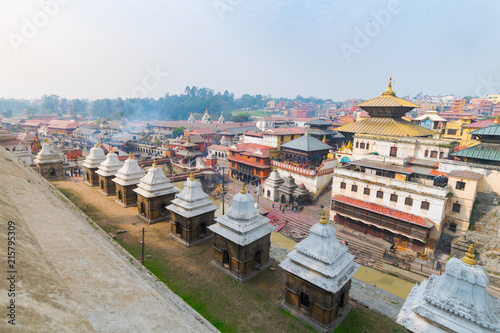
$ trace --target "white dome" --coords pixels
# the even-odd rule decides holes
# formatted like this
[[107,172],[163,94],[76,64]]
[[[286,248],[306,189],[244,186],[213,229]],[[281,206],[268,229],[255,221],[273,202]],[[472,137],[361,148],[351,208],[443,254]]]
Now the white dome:
[[255,204],[254,199],[251,194],[246,191],[245,187],[243,187],[242,191],[234,196],[232,204],[227,214],[231,218],[239,220],[248,220],[254,217],[259,215],[259,213],[254,204]]

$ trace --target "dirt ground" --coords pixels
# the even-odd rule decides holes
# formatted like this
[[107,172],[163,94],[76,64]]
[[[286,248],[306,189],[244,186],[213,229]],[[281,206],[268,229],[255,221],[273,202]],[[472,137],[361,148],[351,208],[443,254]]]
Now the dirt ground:
[[[170,226],[166,221],[150,225],[137,218],[137,207],[124,208],[114,201],[115,197],[107,197],[94,188],[85,185],[79,177],[69,180],[56,181],[52,183],[57,187],[107,232],[116,235],[116,240],[136,258],[140,258],[140,244],[142,228],[145,228],[145,245],[146,261],[146,267],[169,286],[169,288],[182,298],[216,327],[224,332],[305,332],[314,330],[278,307],[284,296],[284,282],[285,274],[275,262],[272,269],[268,269],[244,284],[237,283],[210,264],[212,257],[212,241],[209,240],[195,247],[187,248],[179,244],[169,236]],[[349,325],[343,325],[353,315],[358,323],[356,332],[387,332],[387,327],[391,327],[390,331],[399,331],[400,327],[391,320],[361,307],[353,310],[339,328],[340,332],[350,332]],[[124,230],[124,233],[115,234],[118,230]],[[364,326],[363,321],[368,322]]]

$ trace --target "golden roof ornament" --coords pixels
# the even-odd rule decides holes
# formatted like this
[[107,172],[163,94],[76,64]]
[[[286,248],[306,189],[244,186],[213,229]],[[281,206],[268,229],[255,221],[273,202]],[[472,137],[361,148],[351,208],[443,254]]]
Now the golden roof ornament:
[[97,141],[96,140],[94,147],[98,147]]
[[100,147],[102,148],[103,147],[102,140],[101,138],[100,143]]
[[113,153],[113,148],[114,147],[110,146],[109,153]]
[[326,135],[324,135],[323,138],[322,142],[326,143]]
[[494,120],[493,124],[498,124],[499,123],[498,120],[498,115],[497,115],[495,120]]
[[45,143],[49,143],[48,138],[45,138]]
[[350,139],[348,142],[348,146],[347,144],[346,149],[351,150],[352,150],[352,145]]
[[326,218],[326,216],[325,209],[322,210],[322,215],[320,220],[319,223],[322,224],[328,224],[328,222]]
[[154,159],[153,162],[153,166],[154,168],[157,167],[156,159]]
[[309,135],[309,127],[306,127],[306,135]]
[[130,159],[134,158],[132,156],[132,154],[133,153],[129,152],[129,159]]
[[277,168],[278,167],[274,166],[274,172],[277,172]]
[[245,184],[244,182],[240,193],[242,194],[246,194],[247,192],[245,185]]
[[382,93],[383,96],[386,96],[391,95],[389,96],[394,96],[396,95],[392,88],[392,77],[391,75],[390,80],[387,90]]
[[466,252],[464,257],[462,259],[463,262],[470,265],[476,265],[476,263],[474,251],[474,246],[472,243],[469,248],[468,252]]
[[196,180],[195,179],[193,172],[191,170],[190,174],[190,178],[188,179],[192,180]]

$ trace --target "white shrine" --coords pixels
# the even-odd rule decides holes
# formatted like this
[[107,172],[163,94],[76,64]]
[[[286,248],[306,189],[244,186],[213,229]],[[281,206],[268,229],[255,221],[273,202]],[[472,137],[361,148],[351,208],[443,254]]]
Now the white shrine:
[[158,167],[155,160],[153,165],[144,177],[140,179],[140,182],[134,191],[137,195],[138,212],[137,216],[150,224],[156,222],[162,221],[170,219],[170,213],[167,209],[167,206],[170,205],[175,196],[180,190],[172,184],[168,178],[165,175],[160,167]]
[[27,147],[26,147],[20,142],[13,150],[13,154],[20,160],[27,164],[28,165],[32,165],[33,163],[32,159],[32,155]]
[[246,191],[245,185],[243,185],[241,192],[235,195],[231,206],[226,214],[216,219],[216,223],[208,228],[215,234],[214,247],[214,259],[212,262],[215,266],[239,282],[245,282],[263,270],[270,266],[270,234],[275,228],[267,223],[271,220],[260,214],[254,200],[253,196]]
[[188,247],[195,245],[207,239],[211,238],[213,234],[208,227],[214,223],[214,214],[218,207],[213,204],[209,197],[203,190],[199,181],[195,179],[192,171],[190,176],[185,183],[182,190],[167,208],[171,213],[171,236],[175,239],[179,241],[184,245]]
[[96,172],[99,178],[99,187],[102,192],[103,193],[108,196],[115,195],[116,189],[115,184],[112,180],[116,175],[119,169],[123,166],[123,162],[119,161],[117,154],[113,152],[111,147],[109,152],[106,156],[106,159],[100,164],[98,169]]
[[39,172],[44,178],[49,179],[61,178],[65,177],[63,168],[64,160],[60,153],[56,150],[55,146],[46,139],[42,146],[41,151],[37,155],[34,161]]
[[84,168],[84,183],[91,186],[99,186],[99,178],[96,172],[98,169],[101,163],[105,161],[106,157],[105,153],[102,147],[97,145],[97,141],[94,147],[91,148],[89,154],[84,161],[82,165]]
[[354,256],[348,253],[348,248],[335,237],[336,230],[326,219],[325,211],[324,209],[320,222],[312,226],[308,237],[296,245],[294,249],[280,265],[287,272],[286,279],[285,300],[280,304],[283,308],[321,332],[332,332],[346,316],[353,306],[349,302],[349,294],[351,283],[351,279],[360,266],[354,262]]
[[117,202],[121,204],[125,207],[135,206],[137,203],[137,194],[133,191],[139,183],[141,178],[145,176],[145,172],[139,165],[136,159],[134,159],[130,153],[128,159],[124,163],[122,167],[117,171],[116,176],[112,181],[115,183],[116,190]]
[[279,201],[279,193],[278,189],[284,182],[284,181],[280,176],[276,169],[277,168],[274,168],[270,175],[264,182],[262,185],[263,189],[263,195],[268,199],[272,201],[277,202]]
[[408,332],[419,333],[439,333],[452,332],[467,333],[472,332],[477,333],[500,332],[500,300],[490,295],[486,289],[489,282],[488,274],[485,269],[476,263],[473,246],[472,244],[463,259],[452,258],[448,261],[443,275],[432,275],[428,280],[424,280],[421,284],[413,287],[398,316],[397,323],[405,327]]

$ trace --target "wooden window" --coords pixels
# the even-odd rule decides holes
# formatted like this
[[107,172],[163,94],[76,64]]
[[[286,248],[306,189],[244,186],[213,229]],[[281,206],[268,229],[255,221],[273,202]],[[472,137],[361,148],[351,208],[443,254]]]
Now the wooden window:
[[346,183],[345,182],[341,182],[340,184],[340,188],[342,189],[346,189]]
[[393,157],[397,157],[397,147],[391,147],[390,150],[390,156]]
[[430,158],[437,158],[438,154],[438,152],[436,151],[431,151],[430,156]]
[[459,181],[457,181],[455,189],[460,190],[464,190],[465,188],[465,182]]
[[425,201],[424,200],[421,204],[421,209],[425,210],[429,210],[430,204],[429,202]]
[[356,185],[352,185],[351,188],[352,193],[353,192],[357,192],[357,190],[358,186]]
[[361,143],[360,145],[360,149],[365,149],[365,143]]
[[356,148],[359,148],[359,142],[357,140],[356,144]]
[[398,196],[395,194],[391,194],[390,199],[390,201],[395,202],[399,201],[398,200]]
[[461,208],[461,205],[457,203],[453,203],[452,210],[452,212],[459,213]]
[[413,199],[409,197],[406,197],[405,200],[405,205],[410,206],[414,205],[413,204]]
[[383,191],[377,191],[376,196],[377,198],[381,198],[382,200],[383,196]]
[[429,155],[429,150],[425,150],[424,155],[424,157],[428,157]]
[[367,188],[364,188],[363,194],[365,195],[369,195],[370,193],[370,189],[366,187]]
[[369,143],[366,144],[366,149],[369,149]]

